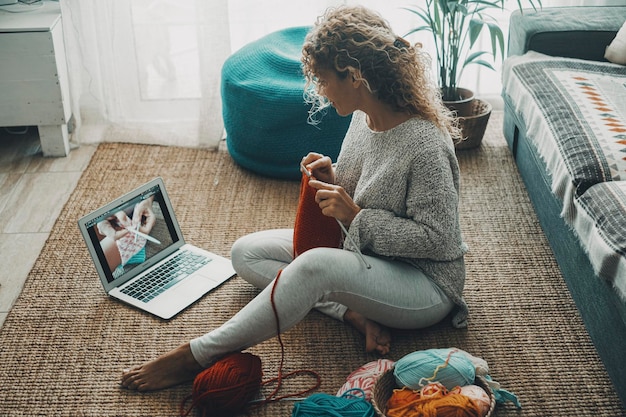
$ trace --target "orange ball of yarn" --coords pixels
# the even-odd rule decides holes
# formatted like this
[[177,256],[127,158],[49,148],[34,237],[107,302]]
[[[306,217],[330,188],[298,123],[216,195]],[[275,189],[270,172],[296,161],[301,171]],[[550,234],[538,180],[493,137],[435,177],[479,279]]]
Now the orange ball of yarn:
[[419,390],[418,392],[406,387],[401,388],[403,389],[398,389],[393,391],[393,392],[387,401],[387,410],[391,412],[391,411],[398,412],[400,411],[395,411],[406,406],[413,403],[421,398]]
[[[181,415],[186,416],[195,407],[199,410],[201,416],[224,417],[238,414],[246,409],[259,392],[262,381],[262,369],[260,357],[248,353],[233,353],[226,356],[196,376],[193,385],[193,390],[191,396],[186,398],[181,405]],[[185,413],[183,407],[189,398],[193,400],[191,408]]]
[[387,403],[387,410],[386,415],[389,417],[482,417],[483,415],[477,404],[471,399],[464,395],[456,393],[449,393],[444,389],[429,384],[420,391],[404,388],[400,390],[395,390]]

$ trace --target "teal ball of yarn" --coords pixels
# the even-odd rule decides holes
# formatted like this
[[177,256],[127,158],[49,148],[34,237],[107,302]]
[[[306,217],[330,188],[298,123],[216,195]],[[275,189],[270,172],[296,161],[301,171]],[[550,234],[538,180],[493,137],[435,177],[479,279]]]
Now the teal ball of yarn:
[[431,382],[439,382],[448,389],[452,389],[457,386],[462,386],[473,384],[476,376],[475,366],[463,352],[452,349],[430,349],[414,352],[405,356],[396,362],[394,370],[394,374],[396,382],[399,386],[404,386],[414,389],[419,389]]
[[306,399],[295,404],[292,413],[292,417],[375,417],[375,413],[373,405],[361,398],[356,398],[349,396],[338,397],[323,393],[318,393],[310,396]]

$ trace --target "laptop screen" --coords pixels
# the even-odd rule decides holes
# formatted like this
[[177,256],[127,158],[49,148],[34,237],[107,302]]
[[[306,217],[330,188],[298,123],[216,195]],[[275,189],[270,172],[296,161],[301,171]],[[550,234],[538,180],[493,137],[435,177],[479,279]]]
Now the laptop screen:
[[99,214],[84,224],[94,252],[108,283],[118,280],[122,280],[143,270],[142,266],[146,261],[163,253],[173,244],[180,241],[163,194],[161,187],[157,184],[136,195],[131,197]]

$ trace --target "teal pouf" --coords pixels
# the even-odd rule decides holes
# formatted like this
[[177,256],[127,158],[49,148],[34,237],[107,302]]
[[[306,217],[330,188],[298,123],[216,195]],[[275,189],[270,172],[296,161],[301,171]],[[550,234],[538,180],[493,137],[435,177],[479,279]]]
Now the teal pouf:
[[316,152],[330,156],[335,162],[351,118],[339,116],[333,108],[329,108],[319,124],[314,126],[307,122],[310,106],[304,102],[303,96],[305,81],[300,62],[302,45],[310,27],[296,27],[275,32],[245,46],[229,57],[223,65],[221,87],[223,111],[227,148],[233,159],[241,166],[259,174],[276,178],[300,180],[299,164],[301,160],[308,152]]

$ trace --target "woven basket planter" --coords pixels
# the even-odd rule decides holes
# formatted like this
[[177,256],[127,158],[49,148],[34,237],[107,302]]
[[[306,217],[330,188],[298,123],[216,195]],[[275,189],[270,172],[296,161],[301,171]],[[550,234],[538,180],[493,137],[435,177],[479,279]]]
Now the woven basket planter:
[[[379,417],[386,417],[387,403],[392,394],[394,389],[398,389],[393,372],[395,370],[391,369],[382,374],[378,379],[375,384],[372,391],[372,403],[376,412]],[[492,417],[496,403],[494,394],[483,377],[477,376],[474,383],[483,389],[489,395],[490,401],[490,407],[485,417]]]
[[462,130],[463,140],[455,144],[456,150],[471,149],[480,146],[492,111],[492,106],[488,102],[478,99],[473,99],[472,104],[471,115],[467,116],[458,117],[459,124]]

